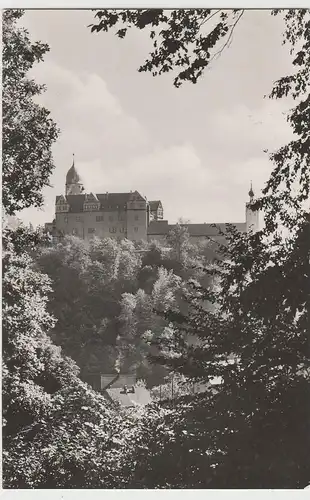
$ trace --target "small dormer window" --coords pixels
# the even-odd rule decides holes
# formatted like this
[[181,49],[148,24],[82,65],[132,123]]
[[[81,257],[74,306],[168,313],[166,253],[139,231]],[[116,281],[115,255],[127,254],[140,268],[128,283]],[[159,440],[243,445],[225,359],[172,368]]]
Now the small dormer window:
[[98,204],[94,204],[84,203],[84,210],[87,211],[95,211],[99,210],[99,206]]

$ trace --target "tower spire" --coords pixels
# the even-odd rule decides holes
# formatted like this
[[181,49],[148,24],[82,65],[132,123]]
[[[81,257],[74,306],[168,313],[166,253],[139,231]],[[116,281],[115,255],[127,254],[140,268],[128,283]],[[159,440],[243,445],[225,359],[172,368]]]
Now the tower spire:
[[75,167],[75,155],[73,152],[73,156],[72,165],[68,171],[66,177],[66,195],[77,194],[81,194],[84,190],[83,186],[82,181]]
[[254,207],[254,193],[253,189],[252,180],[251,182],[250,189],[248,195],[249,193],[250,200],[246,205],[246,231],[247,233],[252,232],[257,232],[259,229],[259,210],[255,208]]
[[248,195],[249,193],[250,201],[253,201],[254,195],[252,184],[252,180],[251,183],[250,189]]

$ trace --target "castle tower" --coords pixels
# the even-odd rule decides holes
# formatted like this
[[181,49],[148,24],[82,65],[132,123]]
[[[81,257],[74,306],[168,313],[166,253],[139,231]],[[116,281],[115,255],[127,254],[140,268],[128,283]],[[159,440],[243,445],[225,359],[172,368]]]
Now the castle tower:
[[259,211],[257,210],[253,210],[252,206],[254,202],[254,194],[252,186],[252,181],[249,193],[250,200],[246,205],[246,232],[249,233],[250,231],[254,233],[258,231],[259,229]]
[[133,241],[147,240],[147,203],[145,199],[136,191],[131,193],[129,199],[127,203],[127,238]]
[[66,181],[65,190],[66,196],[69,195],[73,195],[82,194],[84,190],[83,184],[79,175],[75,167],[74,157],[74,153],[73,156],[73,162],[71,167],[68,171],[66,177]]

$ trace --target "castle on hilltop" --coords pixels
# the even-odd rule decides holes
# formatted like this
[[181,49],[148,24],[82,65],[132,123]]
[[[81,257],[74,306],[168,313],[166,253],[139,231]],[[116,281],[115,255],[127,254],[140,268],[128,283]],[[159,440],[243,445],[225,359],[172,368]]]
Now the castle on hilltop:
[[[55,217],[52,223],[45,223],[46,230],[57,240],[66,235],[74,235],[83,239],[88,240],[95,236],[102,238],[108,237],[136,241],[144,240],[148,241],[152,240],[165,241],[167,235],[174,226],[163,219],[163,207],[160,200],[149,201],[137,191],[126,193],[111,193],[107,192],[102,194],[86,193],[83,184],[75,166],[73,156],[73,163],[66,176],[65,194],[56,196],[55,209]],[[245,222],[237,223],[230,222],[241,232],[255,231],[259,230],[259,212],[251,209],[254,198],[252,187],[249,192],[250,200],[246,205],[246,211]],[[196,241],[216,236],[219,232],[211,223],[193,224],[184,224],[188,230],[191,240]],[[218,224],[224,230],[226,224]]]

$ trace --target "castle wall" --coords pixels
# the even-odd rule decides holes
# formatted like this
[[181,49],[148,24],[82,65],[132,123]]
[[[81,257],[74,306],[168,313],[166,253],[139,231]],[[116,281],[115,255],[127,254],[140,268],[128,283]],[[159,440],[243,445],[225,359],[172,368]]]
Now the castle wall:
[[101,238],[111,237],[114,238],[127,238],[127,215],[125,211],[87,211],[89,212],[71,213],[56,213],[56,228],[66,234],[76,236],[86,240],[90,239],[94,236]]
[[147,209],[145,200],[134,200],[127,203],[127,237],[129,240],[136,241],[147,240]]
[[[160,201],[147,202],[137,191],[127,193],[83,194],[84,189],[73,163],[72,167],[68,170],[66,188],[67,198],[62,195],[56,197],[56,207],[55,222],[45,226],[53,232],[53,228],[65,235],[73,235],[88,240],[96,236],[100,238],[113,238],[122,239],[126,238],[132,241],[150,241],[155,240],[165,245],[167,234],[175,226],[170,224],[167,220],[163,220],[162,206]],[[216,240],[220,239],[218,233],[211,224],[201,223],[203,224],[185,224],[189,232],[190,241],[194,243],[202,243],[207,241],[209,235]],[[236,228],[240,231],[257,231],[259,227],[259,212],[251,209],[254,194],[251,187],[250,196],[250,202],[246,206],[246,223],[235,223]],[[225,231],[225,224],[219,224],[221,230]]]
[[250,204],[246,204],[246,232],[248,233],[249,231],[256,232],[259,230],[259,211],[253,211],[250,206]]

